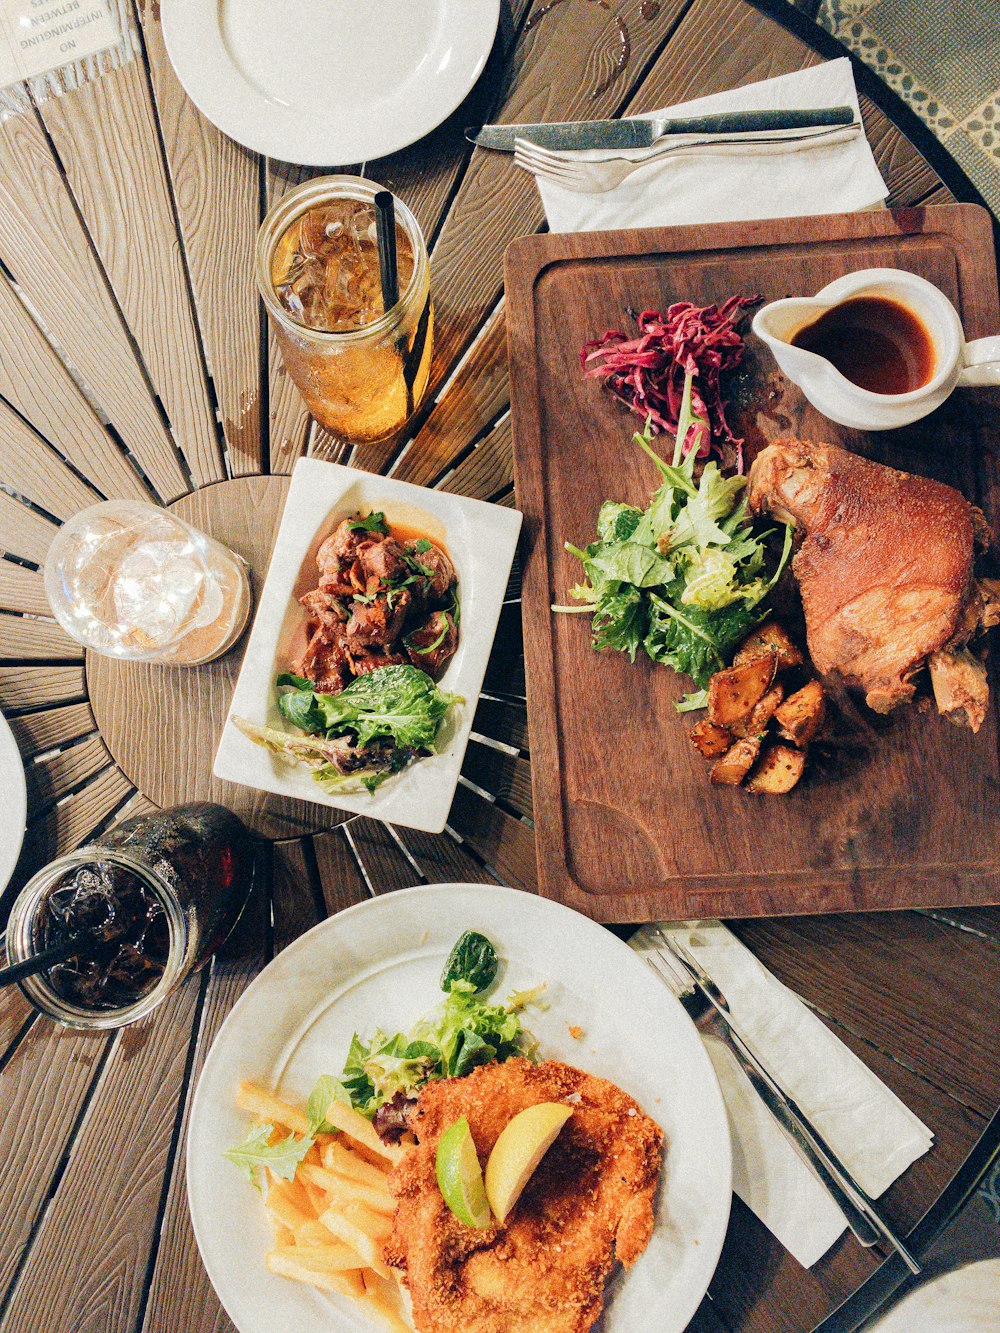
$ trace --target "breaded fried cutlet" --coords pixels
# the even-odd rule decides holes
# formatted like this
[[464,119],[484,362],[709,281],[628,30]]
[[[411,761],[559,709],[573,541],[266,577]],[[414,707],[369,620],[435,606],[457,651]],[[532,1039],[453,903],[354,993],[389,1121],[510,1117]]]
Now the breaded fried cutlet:
[[[392,1232],[384,1248],[386,1262],[404,1271],[418,1333],[586,1333],[600,1316],[606,1282],[616,1260],[628,1268],[645,1249],[653,1229],[653,1201],[662,1159],[662,1131],[626,1093],[610,1082],[553,1060],[536,1065],[521,1057],[480,1067],[466,1077],[428,1083],[409,1122],[419,1141],[393,1169],[389,1185],[397,1201]],[[435,1158],[441,1135],[461,1116],[467,1117],[480,1161],[484,1166],[501,1131],[519,1111],[541,1102],[566,1102],[574,1111],[530,1180],[505,1223],[480,1230],[464,1225],[447,1208],[436,1181]]]

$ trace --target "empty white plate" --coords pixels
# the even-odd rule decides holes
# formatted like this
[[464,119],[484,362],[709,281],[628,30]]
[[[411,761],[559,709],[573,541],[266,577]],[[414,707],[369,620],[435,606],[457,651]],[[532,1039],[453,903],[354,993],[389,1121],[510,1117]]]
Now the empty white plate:
[[203,114],[233,139],[273,158],[313,166],[357,163],[381,157],[417,141],[444,120],[462,101],[482,72],[491,49],[499,20],[500,0],[328,0],[162,0],[162,26],[166,47],[182,85]]

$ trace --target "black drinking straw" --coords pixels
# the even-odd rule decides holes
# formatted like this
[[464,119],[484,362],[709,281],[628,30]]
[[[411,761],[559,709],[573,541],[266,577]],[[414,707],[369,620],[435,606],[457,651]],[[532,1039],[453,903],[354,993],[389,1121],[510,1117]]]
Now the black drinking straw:
[[0,969],[0,988],[35,974],[86,950],[87,945],[93,945],[94,941],[90,937],[77,934],[28,958]]
[[376,210],[376,221],[377,241],[384,312],[388,311],[396,305],[399,297],[394,198],[389,191],[382,190],[375,194],[373,202]]

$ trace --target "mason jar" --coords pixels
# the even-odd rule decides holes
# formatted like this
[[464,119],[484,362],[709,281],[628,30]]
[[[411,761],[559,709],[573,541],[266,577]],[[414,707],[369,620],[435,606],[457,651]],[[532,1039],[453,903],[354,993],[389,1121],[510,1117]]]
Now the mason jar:
[[17,982],[24,995],[42,1014],[77,1028],[117,1028],[145,1016],[204,964],[232,931],[245,905],[253,880],[254,838],[235,814],[213,802],[196,802],[126,820],[77,851],[59,857],[32,877],[14,902],[7,928],[7,952],[10,963],[22,962],[80,933],[88,944],[62,962]]
[[416,220],[400,199],[394,201],[400,281],[398,301],[387,310],[383,309],[375,226],[377,184],[354,176],[330,176],[310,180],[283,196],[266,216],[257,237],[255,267],[257,284],[273,325],[285,367],[316,420],[331,434],[357,444],[373,443],[399,431],[418,406],[429,382],[433,338],[433,319],[426,245]]

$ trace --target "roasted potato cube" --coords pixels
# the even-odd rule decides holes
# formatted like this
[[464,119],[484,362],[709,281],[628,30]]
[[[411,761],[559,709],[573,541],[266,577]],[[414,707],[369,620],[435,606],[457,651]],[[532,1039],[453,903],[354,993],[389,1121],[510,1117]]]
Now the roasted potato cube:
[[784,687],[779,683],[775,683],[772,687],[754,707],[745,719],[733,726],[733,734],[740,737],[762,734],[784,698]]
[[718,726],[707,718],[698,722],[690,731],[690,738],[697,751],[706,758],[713,758],[723,755],[732,746],[733,736],[725,728]]
[[777,741],[767,747],[746,784],[748,790],[756,794],[786,794],[797,784],[804,770],[806,758],[805,751]]
[[763,739],[759,736],[750,736],[737,741],[724,756],[716,760],[710,770],[710,781],[717,785],[739,785],[752,767],[760,752]]
[[708,690],[708,716],[710,721],[721,727],[731,729],[733,725],[747,717],[771,686],[776,672],[777,658],[775,653],[768,652],[750,661],[716,672],[710,679]]
[[740,647],[735,655],[733,665],[740,665],[771,652],[777,657],[777,671],[802,664],[803,656],[786,632],[777,622],[772,620],[766,622],[751,633]]
[[817,680],[811,680],[801,689],[792,695],[776,710],[774,715],[784,737],[800,748],[805,747],[819,732],[826,718],[825,696],[822,684]]

